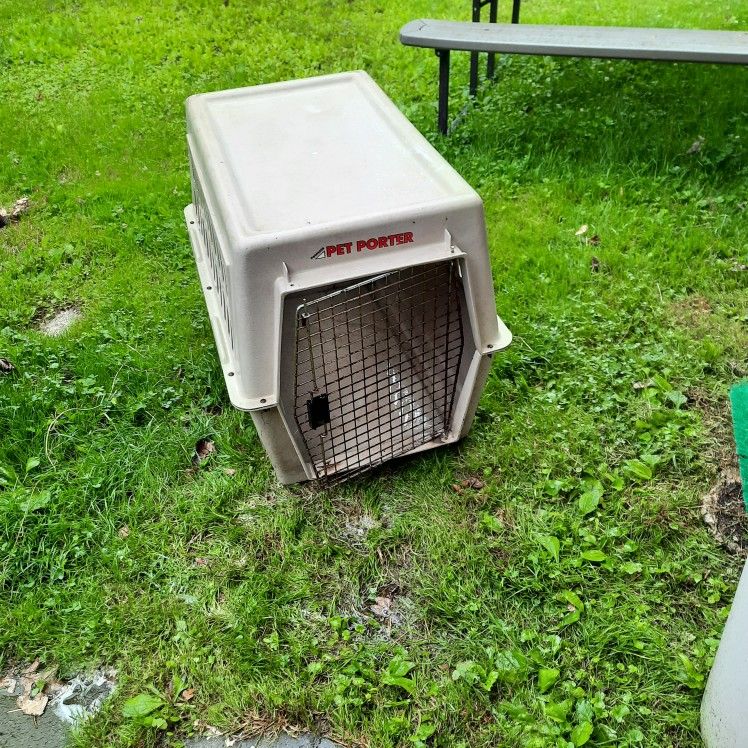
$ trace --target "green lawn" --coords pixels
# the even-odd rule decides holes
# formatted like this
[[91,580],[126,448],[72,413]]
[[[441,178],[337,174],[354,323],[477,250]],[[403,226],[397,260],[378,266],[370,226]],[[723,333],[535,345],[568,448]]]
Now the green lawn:
[[[499,85],[482,91],[480,104],[448,140],[435,135],[436,58],[431,52],[400,47],[398,27],[414,17],[468,18],[468,0],[344,0],[78,1],[7,0],[0,43],[0,206],[28,194],[32,209],[18,222],[0,230],[0,351],[17,369],[0,380],[0,666],[39,657],[65,675],[105,663],[119,669],[121,685],[108,706],[76,735],[75,746],[173,746],[194,728],[295,725],[313,728],[360,746],[582,746],[630,746],[697,746],[699,698],[742,564],[718,547],[703,527],[698,504],[732,451],[727,394],[730,383],[748,375],[748,78],[744,68],[537,58],[501,59]],[[277,485],[248,416],[230,408],[181,215],[190,197],[182,101],[193,93],[359,68],[365,68],[485,200],[499,312],[516,339],[497,359],[471,435],[461,445],[399,462],[358,481],[330,491]],[[625,2],[527,0],[523,20],[748,29],[748,0]],[[38,330],[40,321],[72,305],[84,316],[65,336],[50,339]],[[157,692],[164,701],[148,719],[123,716],[123,704],[134,695]],[[453,111],[465,100],[467,57],[456,54]],[[398,621],[386,626],[370,610],[377,596],[391,598]],[[200,437],[214,440],[217,452],[194,469],[192,455]],[[174,702],[179,683],[195,689],[191,702]]]

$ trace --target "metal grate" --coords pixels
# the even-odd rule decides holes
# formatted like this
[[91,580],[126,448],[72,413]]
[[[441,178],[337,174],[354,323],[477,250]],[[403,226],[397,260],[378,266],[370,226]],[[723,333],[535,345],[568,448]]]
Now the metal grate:
[[197,224],[201,234],[203,245],[206,249],[212,272],[214,288],[217,293],[231,348],[235,349],[229,309],[227,271],[221,252],[211,216],[200,182],[190,156],[191,179],[193,199]]
[[456,260],[429,265],[410,267],[378,276],[298,306],[296,317],[295,418],[318,478],[344,479],[436,440],[448,431],[464,343],[462,321],[460,276]]

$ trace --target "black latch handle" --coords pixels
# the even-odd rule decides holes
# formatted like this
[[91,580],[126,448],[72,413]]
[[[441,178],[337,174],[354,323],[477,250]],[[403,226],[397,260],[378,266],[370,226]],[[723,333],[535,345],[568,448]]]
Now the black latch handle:
[[330,422],[330,412],[328,394],[324,393],[307,400],[307,410],[310,425],[312,429],[316,429]]

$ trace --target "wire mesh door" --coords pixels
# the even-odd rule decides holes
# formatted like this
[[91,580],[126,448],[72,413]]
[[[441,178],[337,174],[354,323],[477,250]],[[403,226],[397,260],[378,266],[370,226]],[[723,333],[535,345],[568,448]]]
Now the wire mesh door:
[[459,271],[456,260],[428,265],[411,267],[376,276],[297,307],[296,318],[295,418],[318,478],[348,478],[392,458],[400,456],[443,436],[449,427],[464,342]]

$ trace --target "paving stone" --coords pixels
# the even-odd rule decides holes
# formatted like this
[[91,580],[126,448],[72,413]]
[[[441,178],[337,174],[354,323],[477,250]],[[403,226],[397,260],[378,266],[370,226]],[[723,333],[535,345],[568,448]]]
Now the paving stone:
[[0,748],[63,748],[66,744],[68,731],[75,722],[98,711],[104,701],[112,692],[116,686],[115,672],[111,670],[97,670],[92,673],[77,675],[65,682],[55,682],[48,686],[49,700],[43,714],[35,718],[23,713],[18,707],[17,698],[23,691],[23,673],[11,672],[0,678],[4,686],[0,691]]
[[[55,708],[47,708],[42,716],[34,719],[24,714],[18,709],[15,696],[0,691],[0,748],[65,748],[70,724],[61,720],[55,712]],[[340,748],[328,739],[310,734],[305,734],[297,737],[282,735],[275,738],[267,737],[246,738],[239,740],[224,736],[216,736],[188,739],[185,743],[187,748]]]
[[0,748],[64,748],[67,731],[69,726],[62,722],[51,709],[47,709],[43,715],[35,719],[24,714],[18,709],[15,696],[8,695],[3,692],[0,696]]

